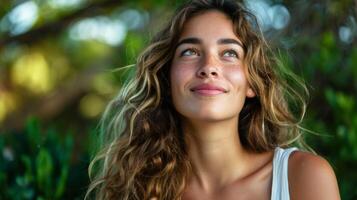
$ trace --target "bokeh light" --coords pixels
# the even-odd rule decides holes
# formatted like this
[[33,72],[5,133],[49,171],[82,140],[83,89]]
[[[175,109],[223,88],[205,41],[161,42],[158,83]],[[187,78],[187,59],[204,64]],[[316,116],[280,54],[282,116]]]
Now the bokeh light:
[[15,62],[11,72],[11,79],[15,85],[17,85],[27,89],[35,94],[42,94],[47,92],[51,90],[53,85],[50,75],[50,69],[48,64],[43,54],[35,51],[31,51],[23,55]]
[[18,5],[3,18],[0,23],[1,29],[1,31],[9,31],[11,35],[17,35],[25,32],[29,30],[35,23],[38,17],[38,8],[37,4],[33,1],[27,1]]
[[98,117],[99,114],[104,110],[105,104],[106,102],[99,96],[95,94],[89,94],[85,96],[80,100],[79,112],[85,117],[89,118],[93,118]]
[[71,27],[69,31],[70,38],[74,40],[97,40],[106,44],[115,46],[121,44],[125,38],[127,33],[127,29],[125,25],[121,20],[117,19],[112,19],[108,17],[100,16],[98,17],[85,19],[78,22]]
[[272,4],[270,1],[266,0],[246,0],[245,3],[247,7],[252,13],[256,15],[257,19],[257,20],[263,31],[267,31],[271,29],[272,28],[277,29],[277,30],[285,28],[288,24],[290,20],[290,14],[288,10],[284,5],[280,4]]

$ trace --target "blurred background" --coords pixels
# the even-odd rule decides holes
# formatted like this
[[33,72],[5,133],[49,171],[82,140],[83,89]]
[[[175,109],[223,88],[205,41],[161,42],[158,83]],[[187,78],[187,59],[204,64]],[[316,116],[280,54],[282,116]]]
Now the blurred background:
[[[180,1],[148,0],[0,0],[0,199],[83,199],[88,183],[87,168],[93,151],[98,121],[102,112],[109,100],[117,94],[122,84],[134,70],[115,70],[134,63],[137,56],[160,27],[162,27]],[[357,95],[357,3],[352,0],[328,0],[322,1],[312,0],[245,0],[245,4],[257,17],[268,40],[281,49],[280,58],[284,64],[305,80],[311,93],[304,127],[322,135],[306,134],[305,138],[315,151],[326,158],[334,168],[338,179],[342,199],[357,199]]]

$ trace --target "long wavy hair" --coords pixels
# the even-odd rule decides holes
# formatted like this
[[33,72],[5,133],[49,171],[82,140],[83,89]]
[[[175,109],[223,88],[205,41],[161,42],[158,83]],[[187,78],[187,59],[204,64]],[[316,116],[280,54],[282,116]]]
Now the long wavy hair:
[[300,125],[305,114],[307,91],[305,85],[295,75],[291,73],[279,61],[264,39],[258,25],[256,18],[241,4],[232,0],[194,0],[186,3],[179,8],[167,25],[153,39],[150,44],[137,59],[135,75],[121,90],[118,96],[111,101],[105,111],[101,122],[100,145],[99,150],[89,166],[89,173],[91,182],[86,195],[87,199],[94,192],[96,199],[116,199],[127,200],[158,199],[181,199],[183,192],[192,169],[183,138],[179,115],[173,106],[170,94],[169,72],[176,45],[185,24],[192,17],[210,10],[217,10],[225,14],[232,20],[235,34],[242,41],[245,54],[244,60],[248,82],[255,93],[256,97],[247,99],[239,116],[239,136],[244,148],[253,152],[263,152],[270,151],[277,147],[287,147],[293,144],[303,145],[302,133]]

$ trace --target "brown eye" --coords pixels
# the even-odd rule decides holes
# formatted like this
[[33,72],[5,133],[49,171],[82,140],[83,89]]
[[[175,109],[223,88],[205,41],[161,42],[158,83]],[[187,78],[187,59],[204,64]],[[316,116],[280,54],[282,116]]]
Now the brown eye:
[[199,54],[197,50],[192,48],[188,48],[190,49],[187,49],[181,52],[180,54],[181,58],[183,56],[199,56]]
[[238,58],[238,55],[236,51],[232,49],[225,51],[223,54],[224,57],[233,57]]

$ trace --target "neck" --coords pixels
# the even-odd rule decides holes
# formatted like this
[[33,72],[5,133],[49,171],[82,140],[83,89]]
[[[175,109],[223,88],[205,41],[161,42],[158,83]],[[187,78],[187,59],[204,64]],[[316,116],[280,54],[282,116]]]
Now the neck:
[[247,153],[242,146],[239,138],[238,127],[238,119],[215,122],[202,122],[192,121],[184,123],[184,130],[185,138],[188,148],[188,152],[193,168],[193,173],[191,177],[191,181],[197,183],[204,191],[212,191],[221,188],[237,179],[243,174],[247,167],[245,164],[247,159]]

